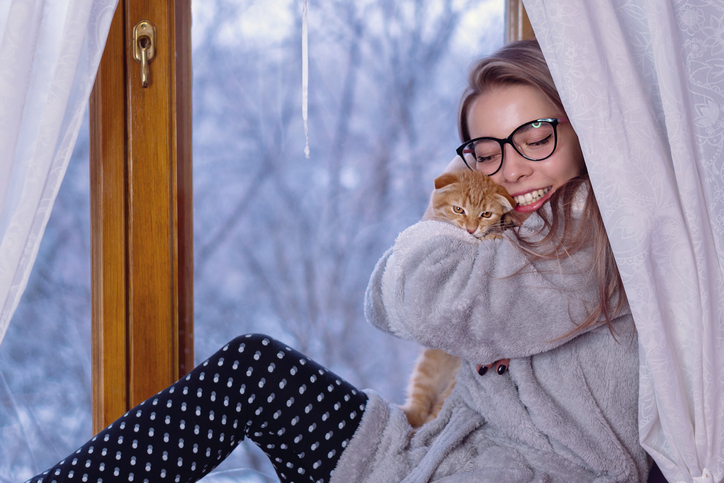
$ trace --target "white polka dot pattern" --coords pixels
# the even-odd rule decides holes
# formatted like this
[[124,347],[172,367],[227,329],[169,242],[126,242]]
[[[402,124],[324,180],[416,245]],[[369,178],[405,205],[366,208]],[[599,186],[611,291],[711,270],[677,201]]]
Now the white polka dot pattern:
[[326,482],[357,427],[367,400],[366,396],[338,377],[296,351],[267,336],[250,334],[235,339],[179,381],[131,410],[85,444],[72,455],[45,472],[30,479],[26,483],[94,482],[98,483],[127,481],[150,482],[165,481],[181,483],[198,481],[224,460],[245,437],[249,437],[268,455],[282,482]]

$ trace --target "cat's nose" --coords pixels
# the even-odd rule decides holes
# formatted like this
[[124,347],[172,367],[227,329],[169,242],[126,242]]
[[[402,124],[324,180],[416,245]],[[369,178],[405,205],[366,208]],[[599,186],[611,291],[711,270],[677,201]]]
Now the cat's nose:
[[474,234],[477,229],[477,226],[468,226],[466,227],[467,231],[471,234]]

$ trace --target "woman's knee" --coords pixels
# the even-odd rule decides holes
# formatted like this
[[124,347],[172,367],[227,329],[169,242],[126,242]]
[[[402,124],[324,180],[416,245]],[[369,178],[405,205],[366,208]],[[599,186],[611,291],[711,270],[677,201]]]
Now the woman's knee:
[[252,354],[259,350],[263,351],[268,350],[286,348],[287,346],[279,341],[268,335],[257,333],[251,333],[238,336],[227,343],[222,350],[225,351],[235,351],[241,353],[252,351]]

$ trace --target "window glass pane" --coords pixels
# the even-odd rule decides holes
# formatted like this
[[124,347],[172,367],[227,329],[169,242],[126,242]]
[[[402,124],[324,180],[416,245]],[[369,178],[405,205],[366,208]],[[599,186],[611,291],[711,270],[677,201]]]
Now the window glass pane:
[[[193,3],[194,131],[195,352],[198,364],[235,335],[259,331],[274,336],[322,363],[360,388],[373,388],[392,401],[402,403],[407,379],[419,348],[377,331],[365,321],[362,308],[364,290],[376,262],[401,230],[419,220],[427,204],[433,180],[452,159],[457,146],[456,111],[471,61],[503,45],[503,0],[422,2],[409,0],[384,0],[308,2],[309,61],[308,119],[309,157],[305,156],[305,127],[302,111],[302,2],[287,0],[250,1],[217,0]],[[267,481],[274,473],[263,455],[244,443],[211,479],[249,475],[250,481]]]
[[14,482],[23,481],[53,464],[74,450],[91,436],[91,353],[90,330],[91,306],[90,283],[90,236],[88,123],[87,114],[46,229],[27,287],[0,347],[0,481]]

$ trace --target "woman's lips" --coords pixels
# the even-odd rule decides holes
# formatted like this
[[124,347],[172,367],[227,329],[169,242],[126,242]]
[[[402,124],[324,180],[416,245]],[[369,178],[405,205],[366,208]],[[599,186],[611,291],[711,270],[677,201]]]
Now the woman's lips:
[[539,209],[552,194],[552,186],[544,188],[530,191],[520,195],[513,196],[517,203],[515,211],[522,213],[530,213]]

